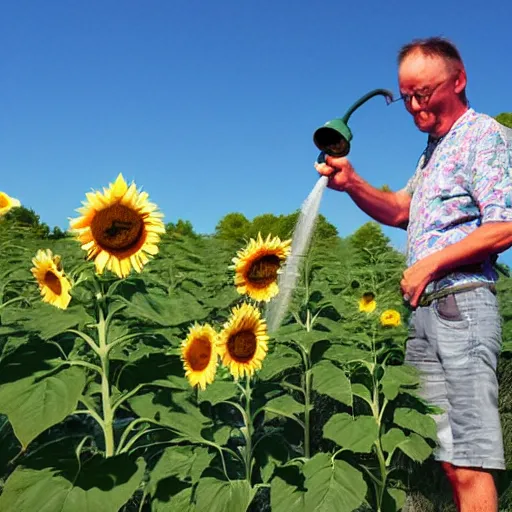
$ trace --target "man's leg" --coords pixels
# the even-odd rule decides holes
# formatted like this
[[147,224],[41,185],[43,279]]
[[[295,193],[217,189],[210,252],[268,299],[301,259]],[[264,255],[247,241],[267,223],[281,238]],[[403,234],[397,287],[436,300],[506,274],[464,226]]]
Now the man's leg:
[[456,467],[449,463],[441,463],[452,486],[455,502],[459,512],[498,512],[498,499],[494,479],[491,473],[484,470],[460,467]]
[[453,441],[450,455],[440,450],[438,460],[443,461],[443,466],[451,483],[460,512],[497,512],[497,493],[493,477],[489,470],[505,468],[502,437],[498,406],[498,384],[496,374],[497,360],[501,344],[500,320],[496,298],[487,288],[480,288],[435,301],[429,309],[432,316],[430,337],[444,371],[448,401],[450,405],[448,413]]

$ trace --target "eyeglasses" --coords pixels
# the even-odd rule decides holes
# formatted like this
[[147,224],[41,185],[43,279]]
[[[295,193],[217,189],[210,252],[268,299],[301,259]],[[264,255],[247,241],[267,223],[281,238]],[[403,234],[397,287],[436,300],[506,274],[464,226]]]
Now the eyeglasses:
[[415,99],[418,105],[422,108],[427,106],[432,96],[436,90],[450,79],[450,77],[435,85],[430,91],[425,93],[423,92],[417,92],[410,94],[403,94],[396,100],[403,100],[405,105],[410,104],[413,97]]

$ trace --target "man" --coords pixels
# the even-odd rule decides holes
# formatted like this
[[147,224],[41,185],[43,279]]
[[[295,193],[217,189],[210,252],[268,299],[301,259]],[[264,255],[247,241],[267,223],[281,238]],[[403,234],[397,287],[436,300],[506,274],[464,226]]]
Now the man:
[[403,296],[413,309],[405,361],[414,365],[423,373],[422,393],[427,400],[443,408],[445,413],[437,417],[439,445],[435,454],[450,480],[458,510],[464,512],[497,512],[497,493],[491,471],[505,469],[502,437],[498,408],[498,388],[496,369],[501,343],[500,319],[494,285],[497,278],[493,265],[496,255],[512,246],[512,145],[502,126],[489,116],[475,112],[468,104],[465,92],[467,78],[462,59],[454,45],[440,37],[411,42],[400,50],[398,79],[402,98],[418,129],[428,135],[428,145],[420,159],[415,173],[404,189],[397,192],[386,192],[373,187],[356,174],[348,159],[327,157],[326,164],[316,164],[317,172],[329,176],[328,187],[347,192],[359,207],[378,222],[392,226],[406,228],[408,233],[407,264],[401,283]]

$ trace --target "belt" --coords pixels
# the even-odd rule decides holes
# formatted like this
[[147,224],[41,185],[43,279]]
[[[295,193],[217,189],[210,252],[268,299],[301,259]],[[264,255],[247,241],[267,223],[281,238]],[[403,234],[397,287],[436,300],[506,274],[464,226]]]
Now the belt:
[[434,301],[452,294],[459,293],[472,290],[479,288],[484,287],[488,288],[492,293],[497,294],[496,286],[494,284],[482,282],[474,282],[451,286],[441,290],[421,295],[418,303],[418,307],[424,307],[430,305]]

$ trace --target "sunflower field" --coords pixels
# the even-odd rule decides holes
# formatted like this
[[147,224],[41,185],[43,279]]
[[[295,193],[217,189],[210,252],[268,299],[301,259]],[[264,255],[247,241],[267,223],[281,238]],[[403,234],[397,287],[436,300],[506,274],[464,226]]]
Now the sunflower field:
[[[65,237],[45,240],[0,219],[0,508],[1,512],[327,512],[419,510],[410,501],[418,496],[449,503],[449,491],[441,491],[430,458],[436,442],[435,409],[421,399],[417,372],[403,363],[408,313],[398,291],[404,264],[402,256],[391,248],[372,251],[355,238],[352,246],[337,237],[315,240],[302,265],[300,278],[284,321],[277,331],[269,333],[266,318],[273,299],[279,294],[278,277],[290,253],[291,239],[260,232],[240,243],[213,236],[168,236],[159,207],[120,175],[106,189],[87,193]],[[503,382],[512,377],[507,369],[512,311],[503,306],[504,330]],[[501,402],[508,451],[512,430],[508,428],[512,402],[506,395]],[[20,206],[20,202],[1,192],[0,216]],[[502,298],[512,295],[511,280],[503,278],[499,288]],[[504,500],[509,493],[506,474],[499,485]]]

